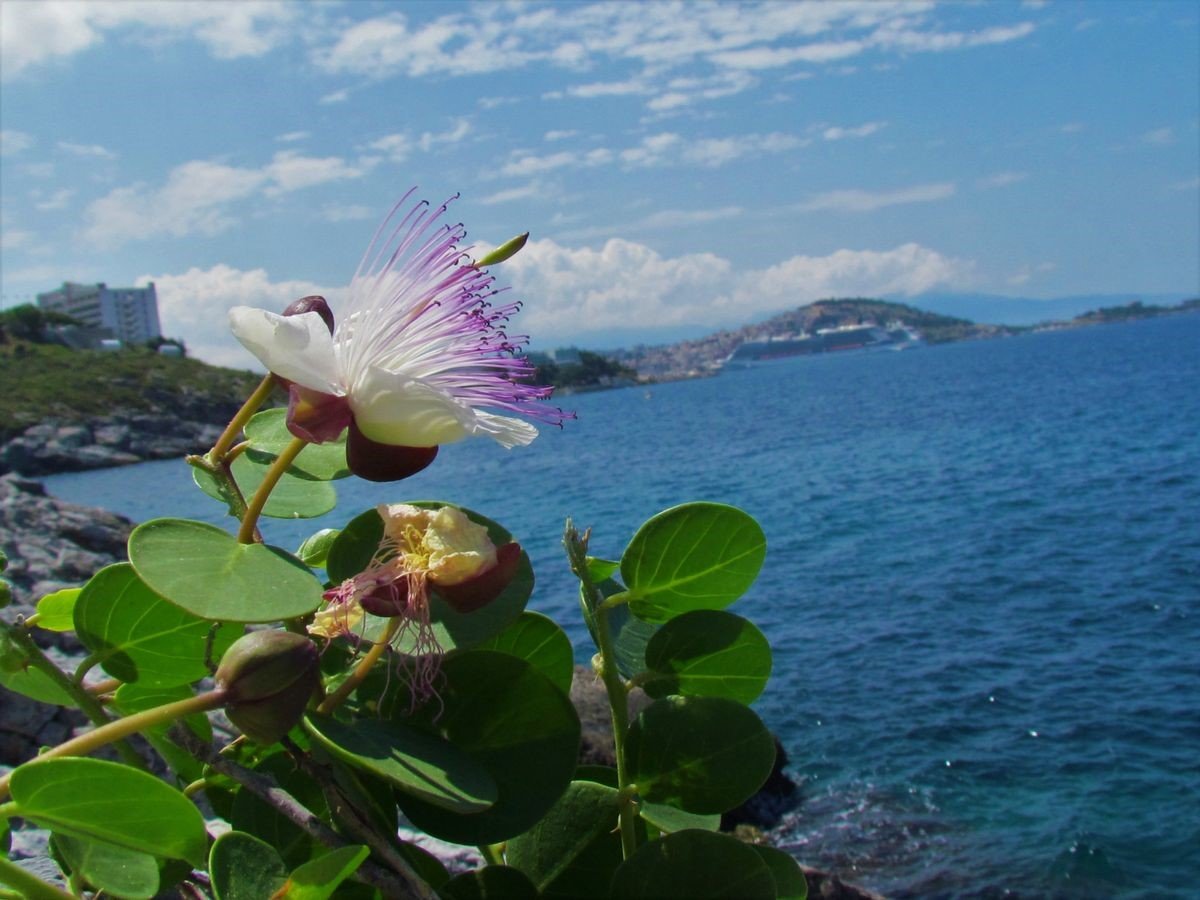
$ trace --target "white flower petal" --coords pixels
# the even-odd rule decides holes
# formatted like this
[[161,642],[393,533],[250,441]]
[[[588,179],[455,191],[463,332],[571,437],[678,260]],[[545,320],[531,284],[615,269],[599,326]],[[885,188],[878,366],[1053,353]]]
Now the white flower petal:
[[230,327],[235,337],[273,373],[310,389],[339,396],[345,393],[331,335],[321,316],[315,312],[285,317],[262,309],[240,306],[229,310]]
[[487,434],[507,449],[517,446],[526,446],[538,436],[537,428],[521,419],[476,411],[476,423],[475,434]]
[[364,372],[352,387],[348,398],[358,427],[369,440],[392,445],[418,447],[428,447],[455,442],[475,432],[476,413],[470,408],[460,404],[449,394],[435,389],[402,373],[371,367]]

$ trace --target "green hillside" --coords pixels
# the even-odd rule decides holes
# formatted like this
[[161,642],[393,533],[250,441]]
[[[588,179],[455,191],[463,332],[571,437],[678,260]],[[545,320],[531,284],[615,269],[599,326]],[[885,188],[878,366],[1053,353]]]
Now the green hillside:
[[125,413],[175,413],[186,419],[212,419],[214,424],[221,425],[219,415],[230,416],[263,377],[254,373],[215,367],[190,358],[165,356],[145,348],[128,348],[117,351],[73,350],[58,345],[13,340],[0,344],[0,385],[0,443],[47,418],[74,421],[101,416],[119,410]]

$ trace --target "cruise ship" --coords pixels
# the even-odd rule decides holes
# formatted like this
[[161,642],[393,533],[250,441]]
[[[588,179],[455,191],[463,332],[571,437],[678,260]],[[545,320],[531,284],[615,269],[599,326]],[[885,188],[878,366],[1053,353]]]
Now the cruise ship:
[[895,321],[882,326],[870,322],[846,325],[793,335],[773,336],[745,341],[722,363],[722,368],[742,368],[789,357],[822,353],[856,350],[887,349],[897,350],[910,348],[921,343],[922,338],[918,332],[901,322]]

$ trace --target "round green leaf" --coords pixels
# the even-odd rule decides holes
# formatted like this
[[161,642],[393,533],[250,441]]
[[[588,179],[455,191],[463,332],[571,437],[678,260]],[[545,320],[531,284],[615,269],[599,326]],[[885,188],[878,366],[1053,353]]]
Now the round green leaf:
[[81,877],[92,886],[113,895],[130,900],[141,900],[155,897],[159,887],[159,867],[155,856],[105,842],[80,839],[57,833],[53,838],[57,851],[74,874]]
[[400,790],[421,798],[437,806],[462,814],[476,813],[490,808],[498,798],[496,784],[486,770],[469,755],[441,737],[409,727],[399,719],[363,718],[351,723],[313,714],[303,721],[308,732],[335,757],[352,766],[366,770],[384,779]]
[[[573,705],[560,689],[525,660],[492,650],[470,650],[448,655],[443,661],[437,696],[421,705],[408,720],[412,726],[440,735],[468,754],[490,774],[498,789],[496,804],[486,811],[470,815],[456,815],[404,792],[397,797],[401,808],[415,826],[440,839],[463,844],[495,843],[519,835],[540,819],[570,783],[579,752],[580,724]],[[405,685],[391,702],[401,709],[411,708],[412,702]]]
[[[292,466],[282,475],[273,489],[262,511],[262,515],[277,518],[313,518],[329,512],[336,504],[336,490],[325,481],[316,480]],[[231,464],[230,469],[243,496],[248,499],[258,489],[273,461],[273,457],[267,457],[247,452],[240,455]],[[228,499],[223,493],[223,485],[214,476],[200,468],[193,468],[193,481],[209,496],[228,503]],[[231,514],[238,514],[231,506]]]
[[479,644],[477,648],[497,650],[526,660],[545,675],[565,693],[569,694],[574,672],[574,651],[571,643],[565,632],[551,619],[539,613],[526,610],[502,632]]
[[638,681],[650,696],[657,698],[671,694],[721,696],[746,704],[751,703],[760,695],[770,675],[772,659],[769,643],[761,631],[746,619],[728,612],[715,610],[697,610],[675,617],[660,627],[648,643],[645,652],[647,672]]
[[756,844],[749,845],[757,852],[770,871],[775,883],[777,900],[806,900],[808,893],[807,881],[803,871],[798,863],[790,854],[771,846]]
[[[41,670],[29,664],[21,649],[14,646],[4,648],[4,664],[0,666],[0,686],[40,702],[65,707],[72,707],[76,705],[74,698],[48,675]],[[4,636],[0,633],[0,644],[4,643]]]
[[526,876],[518,870],[508,866],[491,865],[462,873],[445,883],[439,891],[439,896],[445,900],[531,900],[537,896],[535,889]]
[[116,763],[85,758],[63,757],[29,762],[12,771],[10,787],[12,796],[18,807],[14,814],[57,832],[87,840],[100,840],[157,856],[183,859],[200,866],[207,857],[207,839],[204,820],[197,808],[181,793],[150,774]]
[[[303,473],[313,479],[325,481],[343,478],[350,475],[346,460],[346,431],[337,440],[321,444],[310,444],[302,450],[290,468]],[[270,458],[277,457],[292,441],[293,437],[286,427],[286,409],[276,408],[257,413],[246,425],[244,431],[252,452]]]
[[297,550],[295,555],[306,565],[315,568],[324,568],[329,550],[339,533],[338,529],[326,528],[318,531],[304,540]]
[[217,838],[213,844],[209,856],[209,875],[216,900],[261,900],[275,896],[287,879],[287,868],[273,846],[251,835],[238,831],[229,831]]
[[723,504],[699,502],[674,507],[652,517],[637,532],[621,557],[621,574],[630,596],[629,605],[634,614],[650,621],[665,621],[684,612],[697,609],[721,609],[738,599],[753,583],[765,558],[766,542],[761,528],[753,518],[739,509]]
[[723,898],[731,900],[775,900],[775,882],[767,866],[751,846],[729,836],[707,831],[687,830],[671,834],[643,845],[618,868],[611,885],[611,896],[623,900],[649,900]]
[[327,900],[337,889],[361,864],[369,855],[369,849],[361,844],[336,848],[296,868],[290,875],[277,895],[280,900]]
[[74,628],[73,610],[81,588],[70,588],[57,591],[43,596],[37,603],[36,609],[37,619],[36,623],[37,627],[47,630],[60,632],[69,631]]
[[654,803],[643,801],[639,806],[640,817],[664,833],[670,833],[687,829],[698,829],[712,831],[716,831],[720,828],[721,814],[699,814],[686,812],[668,804]]
[[140,578],[159,595],[199,617],[210,620],[255,623],[276,621],[297,617],[315,610],[321,602],[323,587],[308,569],[283,550],[262,544],[240,544],[231,534],[206,523],[179,519],[155,519],[134,528],[129,540],[129,559]]
[[[84,587],[74,609],[74,627],[80,639],[92,652],[92,657],[109,675],[129,683],[136,682],[148,687],[171,687],[196,681],[210,674],[206,659],[213,623],[197,617],[178,606],[165,601],[147,586],[128,563],[118,563],[102,569]],[[211,659],[218,659],[241,632],[239,628],[219,625],[211,639]]]
[[[459,613],[435,595],[431,595],[430,612],[434,637],[443,651],[471,647],[501,632],[521,614],[533,590],[534,574],[527,555],[523,550],[517,573],[502,593],[489,604],[471,613]],[[370,509],[351,520],[335,539],[328,552],[326,571],[330,581],[336,584],[361,572],[371,564],[383,535],[383,523],[376,510]],[[473,521],[485,527],[494,545],[500,546],[513,540],[511,534],[500,525],[466,508],[456,506]],[[367,615],[360,634],[367,640],[377,640],[386,627],[386,619]],[[413,506],[432,508],[456,505],[438,501],[410,501]],[[397,645],[401,653],[413,650],[413,645],[403,637]]]
[[621,839],[618,830],[618,790],[590,781],[573,781],[556,803],[532,829],[506,843],[506,862],[527,874],[543,898],[581,898],[606,896],[613,873],[622,861]]
[[775,757],[774,739],[753,710],[723,697],[671,697],[655,701],[641,713],[630,729],[626,745],[632,779],[637,785],[640,796],[647,801],[670,804],[688,812],[704,814],[720,813],[732,809],[753,795],[771,774]]

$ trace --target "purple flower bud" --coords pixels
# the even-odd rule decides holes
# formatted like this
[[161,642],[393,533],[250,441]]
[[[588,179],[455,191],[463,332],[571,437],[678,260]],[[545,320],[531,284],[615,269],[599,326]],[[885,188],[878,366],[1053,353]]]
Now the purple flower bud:
[[335,328],[335,321],[333,313],[325,299],[318,295],[310,295],[294,301],[286,307],[282,314],[284,316],[293,316],[315,311],[322,318],[332,335]]

